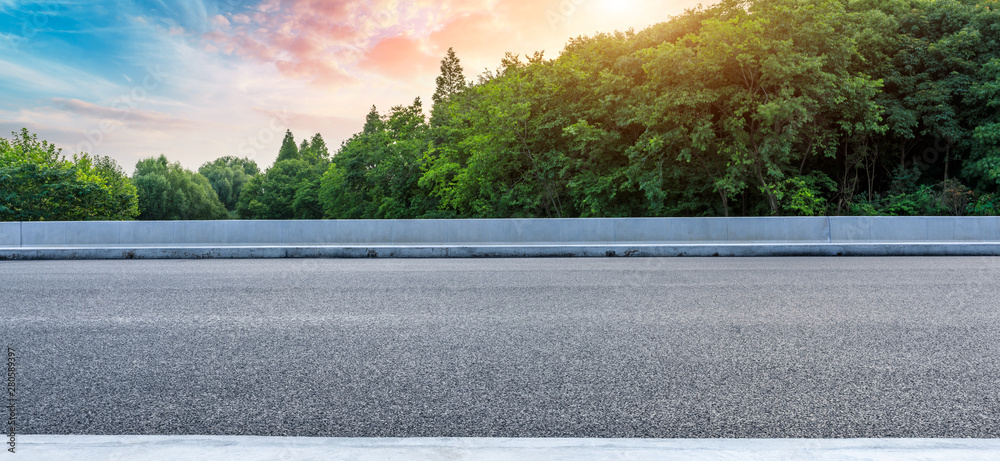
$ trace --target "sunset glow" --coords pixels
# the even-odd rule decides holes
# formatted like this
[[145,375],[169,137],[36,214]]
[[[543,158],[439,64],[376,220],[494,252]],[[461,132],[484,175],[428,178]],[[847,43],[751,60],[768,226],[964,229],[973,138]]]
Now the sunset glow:
[[506,51],[524,55],[543,50],[547,57],[555,57],[570,37],[642,27],[663,21],[697,3],[693,1],[527,0],[375,1],[265,0],[260,2],[233,0],[184,0],[166,9],[161,2],[146,0],[92,3],[0,0],[0,130],[6,134],[24,127],[56,143],[68,153],[84,150],[114,157],[129,171],[138,159],[162,153],[192,169],[221,155],[249,156],[266,166],[274,159],[285,126],[300,136],[321,132],[334,147],[362,127],[364,116],[373,104],[382,109],[411,102],[416,95],[429,102],[441,58],[449,47],[454,47],[470,80],[486,69],[495,69]]

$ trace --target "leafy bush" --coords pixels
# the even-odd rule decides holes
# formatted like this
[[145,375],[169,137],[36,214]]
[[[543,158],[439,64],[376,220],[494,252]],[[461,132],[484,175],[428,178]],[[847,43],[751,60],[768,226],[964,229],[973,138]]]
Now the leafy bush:
[[993,194],[984,194],[979,196],[976,200],[968,204],[966,209],[966,213],[971,216],[1000,216],[1000,196]]
[[139,215],[137,195],[137,190],[117,164],[109,157],[93,156],[85,153],[73,156],[71,160],[61,155],[61,151],[46,141],[40,141],[25,129],[15,132],[10,140],[0,138],[0,221],[104,220],[124,220],[133,219]]
[[891,216],[936,216],[944,214],[946,212],[932,186],[926,185],[919,185],[916,190],[910,193],[895,195],[890,195],[887,199],[882,210],[884,215]]
[[836,190],[836,183],[823,173],[815,172],[809,175],[792,177],[786,180],[783,188],[779,192],[779,198],[785,211],[791,215],[806,216],[820,216],[828,213],[828,202],[822,193]]
[[942,182],[939,186],[940,190],[939,200],[941,208],[945,210],[949,214],[956,216],[962,215],[966,210],[972,198],[972,191],[959,181],[952,179]]
[[881,199],[877,193],[870,197],[867,192],[863,192],[855,197],[853,201],[848,206],[848,215],[857,216],[877,216],[880,214],[881,204]]
[[913,192],[896,194],[883,197],[876,193],[870,196],[864,193],[860,194],[850,205],[848,214],[860,216],[938,216],[947,213],[947,209],[943,206],[933,187],[928,185],[919,185]]

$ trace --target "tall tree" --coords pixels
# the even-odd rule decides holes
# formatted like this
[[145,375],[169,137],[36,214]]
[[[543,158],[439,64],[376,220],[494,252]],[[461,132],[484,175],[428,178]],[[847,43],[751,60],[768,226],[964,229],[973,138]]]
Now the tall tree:
[[455,53],[453,48],[449,48],[446,55],[441,61],[440,70],[441,74],[436,79],[436,89],[432,99],[434,105],[440,104],[453,94],[457,93],[466,87],[466,82],[460,62]]
[[303,140],[302,144],[307,147],[304,150],[300,148],[300,158],[309,162],[315,165],[328,163],[329,161],[330,154],[325,142],[320,134],[316,133],[310,140]]
[[356,218],[415,218],[437,208],[436,203],[417,185],[422,173],[424,155],[427,144],[428,128],[420,99],[416,98],[411,106],[396,106],[384,117],[377,119],[369,116],[364,132],[357,134],[344,144],[323,177],[320,183],[318,201],[323,207],[327,218],[349,219]]
[[449,98],[465,89],[467,84],[465,78],[460,62],[453,49],[449,48],[445,57],[442,59],[440,67],[440,74],[436,79],[436,90],[432,97],[431,120],[431,126],[440,126],[446,117],[443,113],[446,109]]
[[[329,154],[325,142],[318,133],[310,140],[305,138],[297,150],[290,130],[286,136],[277,160],[265,173],[254,177],[248,183],[236,206],[237,215],[245,219],[317,219],[322,217],[323,211],[319,203],[320,179],[329,164]],[[296,149],[294,156],[289,153]]]
[[296,145],[293,134],[287,129],[282,144],[275,162],[278,162],[284,160],[290,160],[299,158],[299,151]]
[[384,124],[376,107],[374,104],[366,116],[366,120],[363,129],[362,134],[368,135],[373,134],[382,130]]

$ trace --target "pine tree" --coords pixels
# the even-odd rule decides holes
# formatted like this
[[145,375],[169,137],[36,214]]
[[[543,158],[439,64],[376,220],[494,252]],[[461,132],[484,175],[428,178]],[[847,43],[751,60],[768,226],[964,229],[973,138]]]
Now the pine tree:
[[310,142],[310,149],[313,155],[319,159],[328,159],[330,154],[324,140],[320,134],[316,133],[312,138]]
[[382,130],[384,126],[384,124],[377,110],[376,106],[373,105],[369,113],[366,117],[366,121],[363,130],[363,134],[373,134]]
[[299,153],[295,143],[294,138],[290,130],[287,130],[284,138],[277,158],[275,162],[286,160],[296,159],[299,158]]
[[466,83],[462,68],[459,60],[454,52],[453,48],[449,48],[446,56],[442,59],[440,69],[442,74],[436,78],[436,90],[432,98],[433,102],[435,106],[441,103],[454,94],[462,90],[466,87]]

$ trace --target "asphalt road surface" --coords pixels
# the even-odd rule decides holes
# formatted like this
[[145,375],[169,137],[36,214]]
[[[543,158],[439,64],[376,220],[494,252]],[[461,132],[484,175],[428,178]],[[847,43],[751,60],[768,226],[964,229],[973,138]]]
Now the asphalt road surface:
[[18,432],[22,434],[196,434],[337,436],[690,437],[1000,437],[1000,258],[910,258],[624,258],[572,259],[19,261],[0,262],[0,343],[15,349]]

